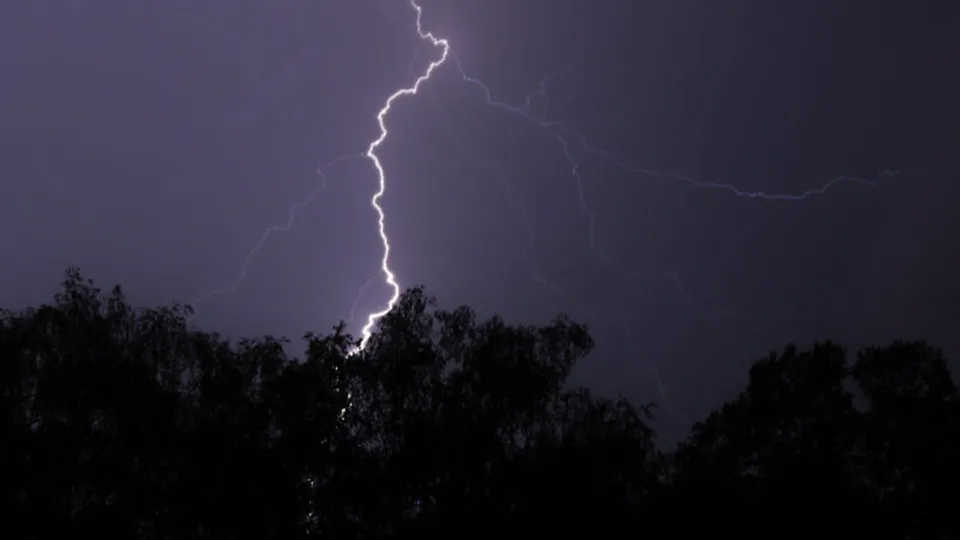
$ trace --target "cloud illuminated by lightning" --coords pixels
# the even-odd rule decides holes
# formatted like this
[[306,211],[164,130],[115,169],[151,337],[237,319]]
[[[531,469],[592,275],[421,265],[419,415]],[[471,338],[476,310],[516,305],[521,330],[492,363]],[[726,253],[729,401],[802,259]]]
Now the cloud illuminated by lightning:
[[381,271],[386,278],[386,282],[393,291],[384,309],[369,314],[365,325],[362,329],[362,336],[359,347],[361,350],[365,347],[372,335],[372,330],[377,321],[391,310],[399,298],[401,290],[389,263],[391,247],[385,226],[385,214],[380,204],[380,200],[386,192],[386,175],[376,151],[386,139],[389,133],[384,121],[395,101],[400,97],[417,94],[420,86],[432,76],[433,72],[445,62],[449,55],[450,47],[446,39],[437,38],[430,32],[424,32],[421,25],[422,9],[414,0],[409,0],[416,13],[416,30],[421,40],[429,41],[432,46],[442,48],[442,53],[439,59],[431,62],[421,76],[416,79],[412,86],[395,91],[387,100],[376,116],[380,131],[379,137],[371,142],[365,154],[373,163],[378,176],[379,188],[371,199],[371,204],[378,216],[378,231],[383,247],[383,255],[381,261]]

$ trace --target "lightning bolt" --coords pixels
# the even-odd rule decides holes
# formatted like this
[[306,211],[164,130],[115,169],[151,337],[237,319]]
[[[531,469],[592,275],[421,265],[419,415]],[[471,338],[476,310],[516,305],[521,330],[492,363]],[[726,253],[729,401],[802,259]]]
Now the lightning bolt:
[[[821,195],[837,185],[846,182],[874,188],[885,177],[898,177],[902,171],[883,170],[872,180],[846,175],[836,177],[818,187],[795,193],[777,193],[743,190],[732,184],[702,181],[673,172],[660,172],[630,164],[611,153],[590,144],[583,134],[561,122],[546,118],[551,105],[548,86],[553,76],[541,80],[538,89],[526,95],[523,105],[515,106],[495,99],[489,87],[481,80],[468,74],[463,67],[458,56],[454,56],[453,62],[463,81],[477,87],[482,91],[486,105],[511,113],[541,128],[557,142],[570,167],[570,175],[574,178],[580,209],[588,221],[587,239],[590,249],[605,265],[610,266],[610,261],[596,245],[596,215],[588,205],[584,190],[584,182],[580,169],[584,159],[577,159],[574,147],[578,147],[582,154],[600,158],[624,172],[684,183],[696,188],[728,191],[737,197],[773,201],[802,201],[812,196]],[[533,280],[559,296],[570,298],[567,294],[543,278],[530,261],[529,254],[535,244],[536,236],[527,213],[516,197],[512,187],[497,166],[487,165],[481,167],[498,172],[505,184],[507,201],[524,223],[529,242],[521,255]],[[637,346],[633,331],[626,319],[616,319],[615,323],[621,326],[632,350],[649,369],[656,383],[656,388],[662,400],[661,405],[668,416],[675,416],[669,407],[664,383],[654,363],[645,361]],[[688,295],[677,272],[648,277],[669,279],[687,305],[703,317],[712,318],[716,316],[695,303]],[[600,318],[592,311],[581,309],[591,320]],[[534,112],[537,99],[543,101],[538,114]],[[621,275],[624,280],[636,284],[637,279]]]
[[416,13],[416,31],[421,40],[427,41],[434,47],[443,49],[440,58],[430,63],[423,74],[416,79],[412,86],[398,90],[390,95],[376,117],[380,131],[379,137],[372,141],[364,154],[373,164],[378,176],[378,189],[372,197],[370,203],[378,215],[378,230],[383,249],[381,261],[381,271],[392,292],[384,308],[368,315],[366,324],[361,331],[362,337],[359,346],[360,350],[364,349],[372,336],[372,330],[378,320],[391,311],[399,298],[401,290],[389,262],[391,247],[385,224],[386,217],[380,202],[386,191],[386,174],[376,151],[390,134],[384,122],[394,102],[401,97],[417,94],[421,85],[429,79],[435,71],[448,59],[450,46],[447,40],[435,37],[431,32],[424,32],[421,25],[422,7],[414,0],[410,0],[410,4]]
[[[376,116],[380,135],[370,143],[365,152],[343,155],[317,168],[317,174],[321,176],[321,184],[305,198],[290,207],[287,220],[284,224],[267,227],[256,245],[247,253],[238,275],[229,287],[212,290],[196,298],[189,304],[194,310],[195,317],[197,307],[215,297],[235,293],[246,277],[249,269],[257,254],[274,234],[289,231],[295,222],[298,212],[313,202],[327,186],[326,170],[336,164],[350,159],[363,157],[371,161],[377,174],[378,188],[371,198],[370,203],[377,215],[378,232],[383,250],[380,267],[380,271],[391,290],[391,294],[384,308],[368,315],[361,331],[361,341],[355,352],[364,349],[372,336],[372,331],[377,321],[392,310],[399,298],[401,289],[390,266],[391,245],[386,230],[386,216],[380,201],[386,191],[386,173],[376,151],[385,141],[389,134],[385,121],[395,101],[402,97],[417,94],[420,88],[447,59],[451,50],[448,40],[436,37],[432,32],[424,32],[422,26],[422,7],[413,0],[409,3],[416,13],[415,25],[419,38],[442,50],[440,58],[430,63],[422,75],[417,78],[411,86],[399,89],[389,96]],[[349,320],[353,320],[359,300],[372,283],[372,278],[359,289],[350,311]],[[411,66],[416,58],[411,59]]]
[[[376,115],[380,135],[368,145],[364,152],[342,156],[317,170],[324,182],[305,199],[292,206],[286,224],[268,228],[254,248],[249,252],[238,276],[229,288],[211,291],[192,302],[195,306],[217,295],[235,292],[245,277],[252,260],[272,234],[289,230],[293,225],[298,211],[313,201],[326,186],[325,168],[344,160],[354,158],[367,158],[373,165],[377,176],[378,188],[369,201],[377,216],[377,228],[382,247],[379,273],[392,292],[383,308],[367,315],[356,352],[365,348],[372,337],[376,323],[393,309],[401,295],[401,287],[390,265],[391,245],[386,226],[386,215],[380,203],[387,190],[387,176],[377,152],[389,136],[386,120],[395,102],[403,96],[416,96],[420,88],[450,57],[463,81],[481,90],[486,105],[515,115],[541,128],[557,142],[567,162],[577,190],[579,205],[589,224],[587,238],[590,248],[604,260],[603,254],[596,248],[595,214],[589,206],[585,195],[581,167],[587,157],[599,158],[624,172],[686,184],[694,188],[726,191],[737,197],[775,201],[802,201],[812,196],[821,195],[841,183],[849,183],[875,187],[883,177],[898,177],[902,171],[884,170],[873,181],[848,175],[839,176],[817,187],[797,193],[784,193],[744,190],[730,183],[701,181],[679,173],[657,171],[633,165],[611,153],[591,144],[583,134],[560,121],[548,119],[551,104],[548,88],[554,76],[542,78],[537,89],[526,96],[523,105],[515,106],[495,99],[489,87],[480,79],[468,74],[446,38],[437,38],[432,32],[423,31],[422,9],[416,0],[408,0],[415,13],[415,28],[419,39],[442,51],[440,57],[431,62],[411,86],[397,90],[388,97]],[[527,251],[532,249],[536,235],[530,226],[525,212],[508,186],[507,199],[526,224],[529,242]],[[539,276],[524,252],[523,256],[534,279],[557,294],[564,294]],[[352,321],[359,299],[373,281],[368,281],[359,291],[350,312]],[[678,291],[686,298],[679,276],[672,276]]]
[[[458,57],[455,56],[453,62],[464,81],[478,87],[483,93],[486,104],[518,116],[544,129],[557,140],[571,166],[571,175],[577,179],[579,187],[582,182],[579,171],[582,160],[576,159],[571,150],[571,139],[577,142],[582,151],[586,154],[601,158],[622,171],[684,183],[696,188],[728,191],[738,197],[769,200],[800,201],[816,195],[821,195],[840,183],[851,183],[875,187],[882,178],[900,176],[903,171],[887,170],[882,171],[872,180],[849,175],[842,175],[834,178],[816,188],[812,188],[798,193],[784,193],[744,190],[732,184],[698,180],[688,176],[673,172],[657,171],[631,164],[611,153],[591,144],[583,134],[559,121],[547,120],[546,115],[549,105],[549,95],[546,90],[550,77],[541,81],[539,90],[527,95],[523,106],[516,106],[494,99],[492,91],[483,81],[466,73]],[[533,99],[538,96],[546,101],[541,114],[536,116],[528,112],[533,103]],[[582,189],[579,194],[583,211],[593,217],[592,211],[585,207]]]
[[[803,201],[811,197],[822,195],[841,184],[845,183],[874,188],[885,178],[897,178],[907,171],[886,169],[878,173],[872,180],[850,175],[837,176],[817,187],[794,193],[743,190],[734,184],[699,180],[692,177],[669,171],[657,171],[629,163],[608,151],[593,145],[582,133],[560,121],[548,119],[551,102],[548,87],[557,74],[542,78],[536,90],[526,95],[522,105],[514,105],[495,99],[489,86],[480,79],[467,73],[455,52],[452,62],[463,81],[480,89],[486,106],[504,111],[538,127],[556,141],[570,167],[569,171],[574,180],[581,212],[588,220],[587,240],[589,247],[602,263],[610,267],[608,257],[596,246],[596,215],[587,202],[581,168],[587,156],[597,158],[624,172],[686,184],[696,189],[718,190],[728,192],[740,198],[770,201]],[[647,276],[671,281],[680,296],[690,308],[705,318],[728,317],[740,317],[744,314],[730,312],[725,315],[711,312],[698,305],[687,293],[677,272]],[[535,273],[534,280],[558,294],[567,296]],[[512,192],[507,195],[511,205],[515,207],[518,203]],[[639,279],[625,277],[625,281],[636,283]],[[535,111],[538,99],[543,104]]]

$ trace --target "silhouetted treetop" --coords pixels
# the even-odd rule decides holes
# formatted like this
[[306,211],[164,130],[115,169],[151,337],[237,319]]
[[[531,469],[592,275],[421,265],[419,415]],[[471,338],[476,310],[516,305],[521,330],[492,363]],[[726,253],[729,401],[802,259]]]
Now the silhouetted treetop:
[[287,357],[285,340],[268,336],[234,341],[190,327],[188,306],[132,309],[118,287],[106,294],[71,268],[52,304],[0,315],[0,464],[12,538],[51,538],[69,534],[135,538],[298,538],[325,535],[338,538],[443,537],[511,532],[544,536],[579,531],[612,534],[630,530],[652,536],[718,533],[760,538],[839,534],[888,538],[957,538],[950,512],[956,506],[955,484],[960,475],[960,399],[942,352],[918,341],[860,350],[851,366],[844,348],[827,341],[804,350],[791,345],[752,364],[745,389],[697,424],[673,452],[657,448],[651,407],[594,395],[568,381],[573,367],[593,351],[589,329],[562,315],[543,325],[511,325],[498,316],[482,320],[467,306],[445,311],[420,287],[405,292],[362,350],[341,324],[326,334],[306,334],[303,359]]

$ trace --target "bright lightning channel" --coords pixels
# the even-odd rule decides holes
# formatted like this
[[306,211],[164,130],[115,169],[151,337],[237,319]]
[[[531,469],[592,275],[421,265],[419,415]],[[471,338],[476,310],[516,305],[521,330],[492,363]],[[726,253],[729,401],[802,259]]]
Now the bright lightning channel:
[[[570,173],[575,180],[581,210],[589,220],[588,243],[590,248],[596,252],[595,213],[588,207],[584,194],[580,168],[585,157],[590,156],[601,159],[625,172],[687,184],[694,188],[726,191],[737,197],[775,201],[802,201],[812,196],[821,195],[842,182],[875,187],[883,177],[899,177],[903,171],[884,170],[873,181],[847,175],[836,177],[819,187],[796,193],[783,193],[743,190],[732,184],[702,181],[673,172],[655,171],[630,164],[609,152],[592,145],[582,133],[557,120],[548,120],[547,115],[551,103],[547,87],[552,77],[542,79],[537,90],[527,95],[524,104],[516,106],[494,99],[490,88],[481,80],[468,74],[457,56],[453,55],[453,63],[463,81],[479,88],[487,105],[519,116],[542,129],[557,142],[571,168]],[[386,230],[386,216],[380,201],[386,190],[386,173],[376,152],[389,135],[385,120],[394,102],[401,97],[418,94],[419,89],[451,55],[452,49],[447,39],[437,37],[431,32],[424,32],[422,25],[422,9],[416,0],[408,0],[416,15],[416,30],[419,38],[442,50],[440,58],[430,63],[424,72],[409,87],[400,89],[389,96],[376,116],[380,132],[378,137],[370,143],[365,152],[342,156],[316,170],[323,179],[322,184],[304,200],[291,207],[288,220],[284,225],[268,228],[257,244],[248,254],[238,276],[229,288],[211,291],[190,303],[195,307],[215,296],[233,293],[244,279],[255,255],[273,233],[288,231],[292,226],[298,211],[313,201],[326,186],[325,169],[339,162],[355,158],[367,158],[373,163],[378,179],[378,188],[369,201],[377,214],[378,231],[383,249],[380,271],[391,290],[391,295],[383,309],[369,314],[361,332],[362,337],[354,353],[364,349],[370,340],[377,321],[390,312],[400,298],[401,288],[390,266],[391,245]],[[372,278],[359,291],[349,316],[352,321],[361,294],[372,284]],[[538,115],[532,112],[535,98],[541,100],[542,106]],[[578,159],[575,155],[574,146],[578,147],[583,156]],[[539,277],[540,284],[560,293]],[[677,287],[682,291],[679,276],[674,276]]]
[[398,90],[388,98],[376,116],[380,131],[379,137],[370,143],[365,154],[372,162],[377,172],[379,187],[370,201],[378,216],[378,230],[383,248],[383,255],[381,261],[381,271],[386,278],[386,282],[393,291],[384,309],[369,314],[366,323],[361,332],[362,336],[359,346],[360,350],[364,349],[372,336],[372,330],[378,320],[391,311],[399,298],[401,290],[389,263],[391,247],[385,226],[385,214],[380,202],[386,190],[386,175],[376,151],[386,139],[389,133],[384,121],[395,101],[400,97],[417,94],[420,86],[430,78],[435,70],[445,62],[449,54],[450,46],[447,40],[435,37],[431,32],[424,32],[421,25],[422,7],[414,0],[410,0],[410,4],[416,13],[416,30],[421,40],[429,41],[432,46],[442,48],[441,58],[430,63],[423,74],[417,78],[412,86]]
[[[818,187],[808,189],[798,193],[771,192],[744,190],[731,183],[704,181],[671,171],[657,171],[631,164],[608,151],[592,145],[582,133],[560,121],[546,119],[551,100],[547,88],[552,76],[542,79],[537,90],[527,95],[523,105],[515,106],[495,99],[491,90],[483,81],[467,73],[461,63],[458,55],[454,55],[453,62],[463,81],[473,85],[481,90],[486,105],[518,116],[542,129],[557,141],[570,167],[570,174],[575,180],[581,210],[589,219],[588,242],[591,249],[596,248],[596,215],[587,205],[580,168],[584,160],[575,156],[572,143],[576,143],[583,155],[598,158],[628,174],[636,174],[686,184],[697,189],[726,191],[737,197],[770,201],[804,201],[810,197],[822,195],[839,184],[846,183],[857,184],[872,188],[877,186],[882,178],[898,178],[904,171],[886,169],[880,172],[871,180],[849,175],[837,176]],[[531,113],[535,97],[544,101],[540,114]]]

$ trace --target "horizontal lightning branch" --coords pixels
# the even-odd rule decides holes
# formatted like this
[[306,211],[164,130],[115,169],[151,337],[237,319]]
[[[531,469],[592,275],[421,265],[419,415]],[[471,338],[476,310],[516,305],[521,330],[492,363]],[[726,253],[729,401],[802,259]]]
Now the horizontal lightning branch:
[[[881,171],[873,181],[850,175],[841,175],[830,180],[819,187],[810,189],[797,193],[784,193],[743,190],[732,184],[697,180],[688,176],[672,172],[657,171],[629,164],[613,154],[590,144],[585,136],[562,122],[546,119],[546,112],[549,105],[549,97],[547,90],[548,78],[541,81],[539,89],[526,97],[524,105],[514,106],[494,99],[488,86],[479,79],[466,73],[458,57],[454,56],[453,61],[463,80],[478,87],[483,92],[486,105],[509,112],[545,129],[557,139],[572,167],[572,174],[577,177],[580,161],[574,158],[570,148],[572,139],[587,154],[601,158],[623,171],[682,182],[696,188],[722,190],[727,191],[738,197],[771,200],[800,201],[816,195],[822,195],[838,184],[846,182],[875,187],[881,179],[901,176],[902,171],[888,170]],[[546,101],[543,112],[539,115],[535,115],[530,112],[533,100],[538,97]]]

